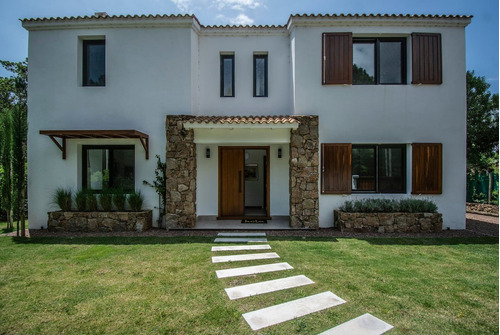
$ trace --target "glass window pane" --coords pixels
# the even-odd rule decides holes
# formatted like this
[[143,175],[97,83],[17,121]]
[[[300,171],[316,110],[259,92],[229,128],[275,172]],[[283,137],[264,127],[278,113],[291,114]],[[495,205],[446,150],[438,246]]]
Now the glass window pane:
[[378,171],[379,177],[378,182],[379,188],[379,192],[404,192],[404,168],[403,164],[405,151],[403,147],[388,148],[380,146],[378,156]]
[[84,70],[85,74],[84,83],[85,86],[105,86],[105,46],[104,41],[84,41],[84,58],[85,56],[84,65]]
[[402,42],[380,42],[379,46],[380,66],[380,77],[379,82],[382,84],[401,84],[402,82],[401,62]]
[[107,162],[108,162],[109,151],[105,149],[88,149],[87,152],[87,188],[91,190],[101,190],[109,185],[109,171]]
[[261,56],[263,57],[257,57],[256,56],[254,65],[255,67],[255,96],[259,97],[263,97],[267,95],[266,88],[267,84],[266,79],[266,67],[267,57]]
[[119,188],[125,190],[134,190],[134,149],[114,149],[112,154],[111,171],[111,184],[113,188]]
[[369,43],[353,43],[353,84],[375,84],[375,45],[374,41]]
[[227,96],[230,97],[234,95],[233,92],[233,58],[230,58],[226,57],[224,58],[223,59],[223,96]]
[[375,191],[376,170],[375,167],[375,148],[373,147],[368,148],[366,147],[357,148],[353,147],[352,150],[352,191]]

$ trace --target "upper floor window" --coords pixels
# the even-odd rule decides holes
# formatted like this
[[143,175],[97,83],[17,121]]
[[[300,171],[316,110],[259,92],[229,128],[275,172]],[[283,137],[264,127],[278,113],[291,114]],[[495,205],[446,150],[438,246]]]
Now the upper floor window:
[[105,39],[99,40],[82,40],[83,54],[83,69],[82,73],[83,81],[82,86],[105,86]]
[[352,84],[372,85],[377,84],[406,84],[406,39],[402,38],[387,38],[365,39],[359,39],[355,38],[353,42]]
[[253,59],[253,75],[254,79],[253,84],[253,97],[268,97],[268,55],[260,54],[254,54]]
[[230,55],[222,54],[224,55],[220,55],[220,97],[235,97],[234,80],[234,54]]
[[[353,38],[351,32],[341,33],[323,33],[323,42],[322,81],[323,85],[340,84],[366,84],[370,85],[381,84],[406,84],[406,61],[407,57],[406,44],[406,38]],[[441,34],[436,33],[413,33],[411,37],[412,57],[412,84],[442,84]]]

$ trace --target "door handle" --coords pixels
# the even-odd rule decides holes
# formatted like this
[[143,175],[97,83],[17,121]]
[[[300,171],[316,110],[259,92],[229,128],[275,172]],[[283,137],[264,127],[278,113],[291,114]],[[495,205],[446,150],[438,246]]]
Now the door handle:
[[239,193],[243,192],[242,191],[242,173],[241,169],[238,173],[238,179],[239,189]]

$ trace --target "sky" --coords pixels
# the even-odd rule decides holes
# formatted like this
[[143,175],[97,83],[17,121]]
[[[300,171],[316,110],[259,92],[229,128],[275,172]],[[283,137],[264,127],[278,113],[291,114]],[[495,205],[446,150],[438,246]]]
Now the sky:
[[[0,0],[0,60],[21,61],[27,57],[28,32],[22,28],[19,19],[23,18],[92,15],[96,12],[106,12],[110,15],[133,14],[194,14],[203,25],[249,24],[258,25],[282,25],[286,23],[290,14],[334,14],[361,13],[404,14],[438,14],[473,15],[472,23],[466,28],[466,70],[474,70],[476,75],[483,76],[491,86],[490,92],[499,93],[499,0],[322,0]],[[11,74],[0,68],[0,76],[8,76]]]

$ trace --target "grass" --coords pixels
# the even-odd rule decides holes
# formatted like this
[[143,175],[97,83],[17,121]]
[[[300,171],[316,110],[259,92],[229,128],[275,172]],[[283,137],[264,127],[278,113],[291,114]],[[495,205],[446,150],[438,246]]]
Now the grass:
[[[295,270],[244,277],[216,279],[216,269],[271,263],[271,260],[211,264],[213,237],[184,237],[34,238],[28,239],[1,237],[0,242],[0,320],[0,333],[45,334],[65,333],[70,334],[283,334],[316,334],[365,313],[371,313],[396,327],[390,334],[498,334],[498,250],[498,238],[455,239],[423,239],[385,238],[363,239],[335,238],[269,238],[273,250],[281,256],[280,260],[291,264]],[[240,314],[328,290],[347,300],[345,304],[256,332],[252,332]],[[223,288],[299,274],[303,274],[315,281],[313,285],[232,301],[228,298]],[[221,252],[217,255],[227,255],[235,252]]]
[[[17,225],[17,221],[14,221],[13,225],[13,229],[8,229],[7,226],[7,222],[3,221],[0,221],[0,234],[4,234],[12,232],[16,230]],[[26,229],[28,229],[28,220],[26,220],[25,223]],[[21,223],[19,223],[20,228],[21,227]]]

